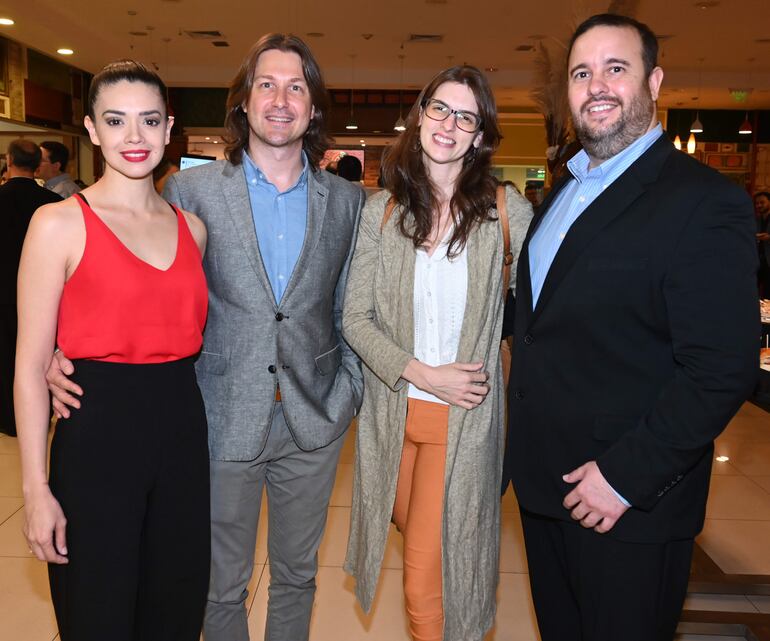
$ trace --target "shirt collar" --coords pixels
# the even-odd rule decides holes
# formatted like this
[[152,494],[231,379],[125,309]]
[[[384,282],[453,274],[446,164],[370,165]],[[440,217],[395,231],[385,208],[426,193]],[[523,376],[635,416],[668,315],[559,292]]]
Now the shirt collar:
[[[257,182],[266,185],[272,185],[260,168],[254,162],[245,149],[243,153],[244,161],[244,170],[246,174],[247,181],[250,182],[253,177]],[[305,187],[307,183],[309,170],[309,162],[306,154],[303,149],[301,152],[302,164],[302,170],[295,184],[284,192],[285,193],[298,188],[301,189]]]
[[578,182],[582,182],[589,177],[601,177],[607,175],[620,165],[630,165],[643,154],[662,133],[662,126],[659,122],[655,127],[637,139],[630,145],[614,156],[606,160],[601,165],[589,170],[590,158],[583,148],[567,162],[568,169]]
[[64,172],[56,176],[45,182],[45,187],[49,189],[61,183],[69,181],[70,177],[68,173]]

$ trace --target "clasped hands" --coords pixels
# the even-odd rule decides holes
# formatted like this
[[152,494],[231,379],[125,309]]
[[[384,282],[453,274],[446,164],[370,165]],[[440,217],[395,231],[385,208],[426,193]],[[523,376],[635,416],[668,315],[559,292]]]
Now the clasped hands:
[[606,533],[611,529],[628,508],[618,497],[604,477],[595,461],[590,461],[562,477],[565,482],[576,484],[563,500],[563,506],[571,512],[571,517],[586,528],[592,528],[598,533]]
[[483,362],[469,363],[456,362],[438,366],[430,366],[413,358],[407,365],[403,373],[402,377],[422,390],[427,392],[452,405],[456,405],[469,410],[478,406],[484,399],[489,391],[488,379],[490,375],[483,368]]

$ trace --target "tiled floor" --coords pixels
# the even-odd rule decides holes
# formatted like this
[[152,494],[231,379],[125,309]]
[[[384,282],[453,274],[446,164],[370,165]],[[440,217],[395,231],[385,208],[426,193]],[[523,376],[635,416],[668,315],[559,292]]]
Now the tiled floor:
[[[705,529],[698,541],[721,568],[727,572],[770,574],[770,458],[770,415],[747,403],[718,440],[715,454],[729,456],[729,462],[715,462]],[[351,501],[353,440],[351,432],[344,447],[332,497],[326,534],[319,555],[318,589],[311,633],[311,641],[409,641],[404,615],[401,582],[402,555],[400,537],[393,531],[388,542],[380,585],[372,612],[365,615],[354,601],[352,580],[342,571]],[[0,641],[56,641],[56,628],[49,600],[45,566],[32,558],[20,532],[23,517],[17,440],[0,435]],[[501,567],[497,624],[485,641],[538,641],[527,581],[527,569],[515,499],[510,490],[503,500]],[[269,579],[265,528],[260,526],[255,557],[255,571],[249,589],[249,624],[252,641],[262,641]],[[726,610],[770,613],[770,597],[690,595],[686,604],[689,609]],[[685,635],[679,641],[710,641],[712,637]],[[713,637],[719,641],[739,641],[728,637]]]

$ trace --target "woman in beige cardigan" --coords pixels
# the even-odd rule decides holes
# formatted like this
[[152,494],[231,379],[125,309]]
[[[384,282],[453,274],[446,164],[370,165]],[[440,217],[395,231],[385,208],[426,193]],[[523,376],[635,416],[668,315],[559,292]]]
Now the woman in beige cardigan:
[[[357,579],[356,593],[365,611],[370,609],[379,575],[389,524],[392,519],[404,536],[404,589],[410,632],[414,641],[479,641],[493,624],[498,573],[499,533],[499,493],[504,433],[502,376],[499,354],[503,304],[504,233],[496,206],[496,182],[489,172],[491,159],[500,139],[493,94],[484,76],[474,67],[461,66],[442,71],[425,88],[408,116],[406,128],[383,162],[385,191],[370,198],[364,209],[349,275],[343,315],[344,336],[366,365],[364,402],[359,416],[350,536],[345,569]],[[514,266],[532,215],[531,207],[513,188],[506,189],[503,215],[509,225]]]

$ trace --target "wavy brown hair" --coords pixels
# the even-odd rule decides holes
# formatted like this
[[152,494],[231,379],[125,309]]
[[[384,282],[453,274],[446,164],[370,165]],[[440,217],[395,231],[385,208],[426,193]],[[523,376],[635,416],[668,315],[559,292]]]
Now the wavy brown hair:
[[303,147],[311,166],[317,168],[325,152],[332,143],[327,133],[325,119],[329,109],[329,98],[319,66],[308,46],[299,37],[289,34],[272,33],[264,36],[253,46],[242,63],[237,74],[231,83],[227,99],[225,123],[226,157],[233,165],[241,164],[243,151],[248,145],[250,130],[246,115],[242,107],[248,100],[254,81],[254,75],[259,56],[266,51],[275,49],[284,52],[295,52],[301,59],[304,77],[307,83],[314,111],[313,117],[303,138]]
[[387,152],[382,165],[383,184],[402,208],[397,223],[402,234],[412,240],[416,248],[422,246],[429,237],[434,224],[433,213],[441,208],[436,186],[431,182],[424,164],[420,142],[419,120],[423,107],[441,85],[448,82],[465,84],[473,93],[481,120],[482,137],[478,148],[471,146],[463,159],[463,164],[449,207],[455,227],[448,248],[448,256],[454,256],[462,250],[475,226],[487,220],[497,219],[489,214],[489,209],[495,206],[496,179],[490,174],[491,160],[502,137],[498,127],[495,100],[487,79],[476,67],[464,65],[449,68],[437,74],[422,91],[406,118],[406,129]]

